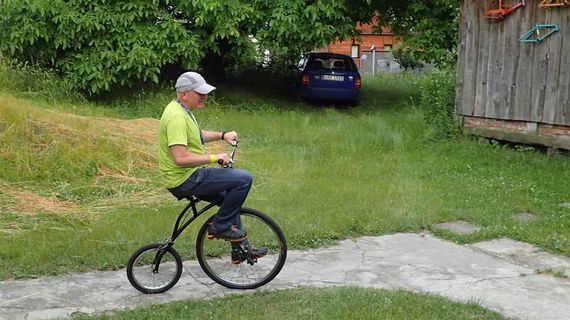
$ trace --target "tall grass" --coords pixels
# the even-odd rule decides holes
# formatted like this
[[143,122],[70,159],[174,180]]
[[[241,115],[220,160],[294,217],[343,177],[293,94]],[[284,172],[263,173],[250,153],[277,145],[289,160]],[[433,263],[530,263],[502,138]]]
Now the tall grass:
[[139,148],[133,148],[137,143],[112,132],[103,135],[109,122],[70,115],[39,108],[37,103],[32,103],[0,93],[0,122],[3,128],[0,137],[3,155],[0,159],[0,176],[5,184],[19,184],[45,195],[48,190],[62,201],[74,200],[81,202],[100,198],[112,188],[117,187],[105,183],[106,178],[113,177],[107,173],[127,174],[129,170],[147,172],[149,167],[154,168],[155,163],[154,154],[145,153]]
[[[292,249],[322,246],[346,237],[429,230],[449,239],[464,242],[503,237],[529,242],[549,251],[570,256],[570,211],[560,204],[570,201],[570,163],[565,156],[547,158],[541,153],[480,143],[469,137],[437,139],[433,128],[425,123],[425,111],[416,102],[419,96],[415,83],[405,76],[364,78],[361,106],[351,108],[328,105],[307,105],[295,99],[292,94],[260,96],[239,86],[220,86],[203,111],[196,114],[204,129],[237,130],[241,137],[236,166],[252,171],[256,179],[246,205],[268,212],[283,228]],[[152,137],[157,127],[151,125],[135,126],[135,120],[116,123],[100,116],[107,113],[122,118],[130,118],[138,113],[157,117],[173,95],[168,91],[148,92],[132,99],[133,111],[120,97],[112,108],[104,108],[102,102],[60,103],[41,103],[20,94],[0,94],[0,128],[1,150],[0,189],[6,194],[0,202],[0,240],[0,279],[29,277],[75,271],[124,267],[130,253],[144,243],[165,239],[183,202],[178,203],[162,188],[150,153],[156,142],[142,138],[143,133]],[[55,214],[49,210],[39,210],[23,215],[21,199],[13,190],[50,197],[74,204],[83,215]],[[483,226],[480,232],[466,236],[443,233],[432,227],[436,223],[460,219]],[[193,258],[193,226],[176,244],[185,258]],[[538,219],[527,222],[516,220],[516,213],[533,212]],[[88,114],[89,108],[95,108],[97,117],[76,118],[71,113]],[[59,109],[54,119],[48,109]],[[126,133],[124,138],[115,136],[118,131]]]
[[86,100],[79,94],[72,91],[67,83],[58,79],[54,72],[43,69],[37,66],[26,64],[21,64],[10,60],[0,55],[0,91],[9,92],[18,96],[36,101],[47,101],[61,103],[72,103],[83,102]]

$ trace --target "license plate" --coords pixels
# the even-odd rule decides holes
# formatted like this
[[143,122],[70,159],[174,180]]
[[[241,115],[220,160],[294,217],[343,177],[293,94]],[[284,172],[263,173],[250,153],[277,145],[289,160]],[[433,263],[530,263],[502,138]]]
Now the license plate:
[[322,78],[322,80],[339,81],[344,81],[344,76],[334,75],[323,75]]

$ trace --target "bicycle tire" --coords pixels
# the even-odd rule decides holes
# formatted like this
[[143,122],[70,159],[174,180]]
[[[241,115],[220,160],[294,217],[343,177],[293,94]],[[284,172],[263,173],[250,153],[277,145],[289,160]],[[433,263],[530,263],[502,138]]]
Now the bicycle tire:
[[[162,293],[172,288],[177,283],[181,276],[183,267],[181,258],[177,251],[171,246],[167,246],[163,243],[152,243],[141,247],[133,253],[128,262],[127,267],[127,276],[130,283],[138,290],[146,294],[151,294]],[[154,270],[154,261],[159,253],[161,254],[158,272]]]
[[266,256],[260,257],[250,264],[247,260],[239,264],[233,264],[230,257],[231,245],[228,241],[207,239],[208,228],[214,216],[210,217],[202,226],[198,234],[196,244],[196,252],[199,263],[205,273],[213,280],[219,284],[231,289],[254,289],[268,283],[278,275],[285,263],[287,252],[287,246],[285,236],[278,224],[267,215],[257,210],[249,208],[242,208],[240,215],[243,227],[248,233],[247,239],[252,246],[266,246],[269,250]]

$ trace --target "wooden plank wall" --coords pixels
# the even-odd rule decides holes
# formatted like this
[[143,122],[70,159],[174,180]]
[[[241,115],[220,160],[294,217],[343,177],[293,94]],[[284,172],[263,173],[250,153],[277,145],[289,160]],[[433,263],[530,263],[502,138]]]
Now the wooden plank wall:
[[[457,87],[457,107],[458,115],[492,119],[511,120],[570,126],[570,5],[558,8],[544,9],[539,7],[540,0],[526,0],[526,7],[520,8],[507,16],[501,22],[484,19],[483,14],[488,8],[490,0],[461,0],[461,16]],[[560,30],[540,43],[521,43],[518,39],[536,24],[559,24]],[[511,4],[518,0],[510,0]]]

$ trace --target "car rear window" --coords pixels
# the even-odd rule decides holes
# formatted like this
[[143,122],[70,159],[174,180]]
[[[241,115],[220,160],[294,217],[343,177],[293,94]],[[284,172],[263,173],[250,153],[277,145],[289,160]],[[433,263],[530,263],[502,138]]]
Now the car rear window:
[[337,57],[314,57],[309,63],[309,69],[320,69],[336,71],[354,71],[355,69],[354,64],[351,60],[347,58]]

